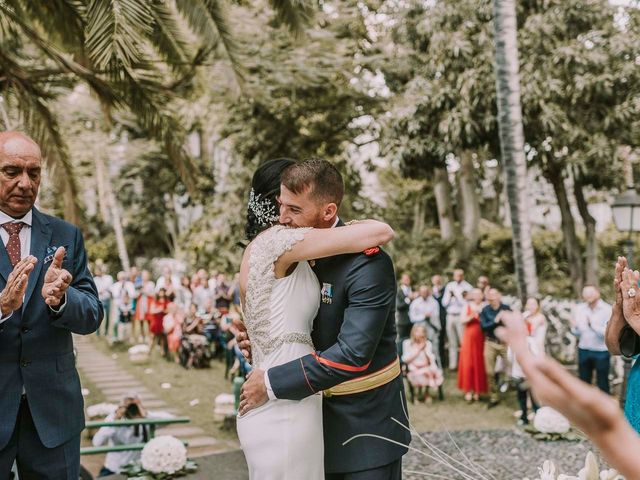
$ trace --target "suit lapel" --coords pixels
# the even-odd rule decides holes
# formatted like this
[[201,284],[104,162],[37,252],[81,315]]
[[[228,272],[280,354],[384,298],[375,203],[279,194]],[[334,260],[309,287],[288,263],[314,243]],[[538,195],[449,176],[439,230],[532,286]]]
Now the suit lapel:
[[30,298],[33,293],[43,269],[43,265],[46,254],[46,250],[51,239],[52,232],[48,223],[41,215],[37,209],[33,207],[33,215],[31,237],[31,243],[30,254],[37,258],[37,262],[33,272],[31,273],[25,296],[24,305],[27,305]]
[[6,284],[6,282],[13,269],[7,252],[6,247],[2,241],[2,247],[0,247],[0,274],[3,278]]

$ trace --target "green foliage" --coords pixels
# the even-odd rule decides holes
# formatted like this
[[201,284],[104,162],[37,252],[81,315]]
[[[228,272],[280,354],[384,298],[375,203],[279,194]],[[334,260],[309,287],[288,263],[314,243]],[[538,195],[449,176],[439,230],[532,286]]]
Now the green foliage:
[[[516,295],[515,270],[513,261],[511,229],[484,223],[481,229],[481,235],[478,249],[466,264],[451,265],[451,245],[441,241],[438,229],[427,229],[417,241],[402,231],[389,248],[396,266],[396,275],[406,272],[411,275],[414,285],[421,283],[429,283],[431,276],[437,274],[444,274],[450,277],[454,268],[459,267],[465,268],[467,278],[473,283],[479,275],[488,275],[492,285],[511,295]],[[574,298],[561,232],[556,231],[540,230],[533,234],[533,242],[536,259],[536,266],[540,280],[540,296],[550,295],[556,298]],[[612,282],[615,259],[624,252],[625,235],[613,230],[607,230],[598,235],[598,243],[600,247],[600,262],[603,267],[600,272],[600,281],[603,298],[612,300],[613,294]],[[635,239],[635,252],[640,252],[640,239]]]

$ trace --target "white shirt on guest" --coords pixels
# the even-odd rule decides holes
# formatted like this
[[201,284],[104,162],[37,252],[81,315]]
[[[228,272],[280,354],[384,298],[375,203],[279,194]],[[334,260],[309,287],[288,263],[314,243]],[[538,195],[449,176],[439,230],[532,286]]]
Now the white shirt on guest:
[[605,335],[606,327],[612,313],[612,307],[600,298],[593,309],[587,302],[579,303],[574,309],[573,314],[573,318],[576,324],[571,330],[574,335],[579,338],[578,348],[585,350],[599,351],[608,351],[605,341]]
[[453,315],[459,315],[461,312],[465,302],[464,298],[464,294],[472,290],[474,288],[466,281],[464,280],[460,282],[452,281],[447,284],[445,288],[445,291],[442,302],[443,306],[447,309],[447,313]]
[[[31,210],[20,219],[15,219],[0,210],[0,225],[11,222],[13,223],[22,222],[25,224],[21,230],[19,236],[21,247],[21,254],[20,259],[23,259],[30,254],[32,218],[33,218],[32,210]],[[5,247],[9,240],[10,234],[5,228],[0,227],[0,237]],[[0,318],[0,324],[9,319],[12,314],[8,314]]]
[[409,310],[409,318],[413,324],[424,322],[426,322],[428,318],[431,325],[438,330],[440,329],[439,306],[436,300],[430,295],[425,299],[419,296],[411,302]]

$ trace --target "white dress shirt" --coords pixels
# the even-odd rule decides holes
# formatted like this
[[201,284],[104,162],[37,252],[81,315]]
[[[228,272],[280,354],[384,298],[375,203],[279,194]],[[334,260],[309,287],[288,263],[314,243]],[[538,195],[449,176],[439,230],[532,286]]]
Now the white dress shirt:
[[605,333],[607,324],[611,316],[612,306],[600,299],[593,308],[587,303],[581,303],[576,306],[573,313],[573,318],[576,326],[572,328],[572,333],[579,338],[578,346],[580,349],[600,352],[608,350],[605,341]]
[[447,314],[459,316],[465,303],[464,297],[464,293],[471,291],[473,288],[469,283],[463,280],[462,282],[450,281],[446,286],[442,302],[443,306],[447,309]]
[[430,295],[425,299],[419,296],[411,302],[409,310],[409,316],[412,324],[429,322],[434,329],[440,329],[439,306],[436,300]]

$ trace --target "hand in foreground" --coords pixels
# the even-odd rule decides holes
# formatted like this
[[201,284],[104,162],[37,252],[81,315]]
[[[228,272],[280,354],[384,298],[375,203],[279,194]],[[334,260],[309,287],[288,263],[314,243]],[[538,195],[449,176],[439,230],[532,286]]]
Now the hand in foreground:
[[[621,274],[621,278],[620,287],[622,299],[622,307],[624,316],[627,322],[633,326],[640,324],[640,289],[638,286],[638,282],[640,279],[640,273],[625,267]],[[618,268],[616,265],[616,276]]]
[[7,283],[4,289],[0,294],[0,308],[2,315],[8,315],[22,306],[28,282],[29,276],[33,270],[37,262],[36,258],[32,256],[27,256],[16,264],[8,278]]
[[526,333],[518,314],[505,314],[503,320],[504,325],[496,330],[496,334],[511,346],[531,386],[534,396],[544,405],[550,406],[568,418],[572,423],[586,434],[598,446],[609,463],[628,478],[633,478],[640,469],[640,458],[635,454],[640,448],[640,439],[624,419],[616,401],[593,386],[582,381],[569,373],[562,365],[547,357],[535,357],[529,350],[526,343]]
[[618,257],[615,267],[614,276],[614,289],[615,299],[614,308],[622,310],[623,304],[622,286],[623,278],[623,274],[624,270],[628,267],[628,263],[626,257]]
[[235,336],[238,346],[242,353],[250,364],[252,360],[251,343],[249,339],[247,331],[246,326],[242,320],[238,318],[234,318],[232,324],[236,328],[236,332]]
[[243,384],[240,397],[239,413],[241,416],[252,410],[265,404],[269,400],[265,383],[264,382],[264,371],[259,369],[255,369],[247,375],[247,381]]
[[45,303],[51,307],[58,307],[72,280],[72,275],[66,270],[62,268],[62,264],[65,253],[64,247],[59,247],[55,253],[52,261],[45,275],[42,291],[42,295],[45,300]]

